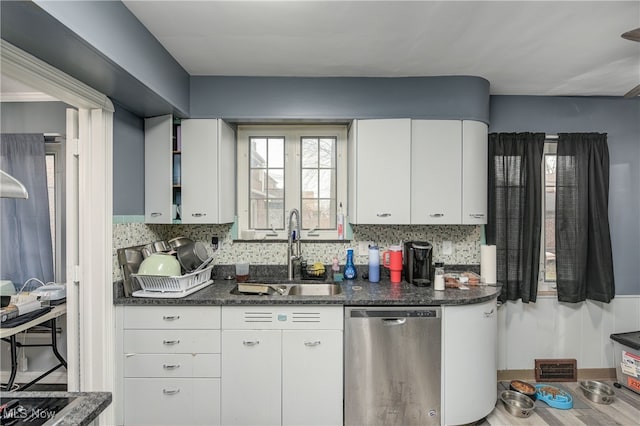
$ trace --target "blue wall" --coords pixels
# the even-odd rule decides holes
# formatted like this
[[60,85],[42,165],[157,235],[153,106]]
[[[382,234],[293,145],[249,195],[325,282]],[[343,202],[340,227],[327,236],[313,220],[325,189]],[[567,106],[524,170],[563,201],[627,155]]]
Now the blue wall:
[[151,116],[171,113],[183,117],[188,115],[189,101],[189,75],[120,1],[0,1],[0,32],[3,39],[96,89],[140,116]]
[[598,132],[607,133],[611,164],[610,171],[610,190],[609,209],[616,288],[616,294],[620,295],[631,294],[640,295],[640,99],[580,97],[491,96],[490,113],[491,121],[490,132],[513,132],[528,131],[555,134],[563,132]]
[[383,118],[466,119],[489,122],[489,82],[481,77],[465,76],[383,78],[347,77],[316,78],[274,77],[227,77],[191,76],[190,118],[221,118],[233,121],[276,119],[309,119],[348,120],[356,118]]
[[66,109],[70,107],[62,102],[2,102],[0,105],[0,130],[4,133],[58,133],[64,135],[66,132]]
[[113,215],[144,215],[144,120],[115,103],[113,138]]

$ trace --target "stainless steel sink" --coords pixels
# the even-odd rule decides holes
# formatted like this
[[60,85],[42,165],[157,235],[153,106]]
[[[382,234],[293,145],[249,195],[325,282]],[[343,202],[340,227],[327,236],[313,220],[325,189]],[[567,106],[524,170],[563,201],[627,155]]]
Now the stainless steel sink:
[[307,283],[286,283],[252,282],[242,286],[245,291],[240,291],[239,287],[235,286],[231,291],[232,294],[241,295],[263,295],[300,296],[328,296],[342,294],[342,290],[341,285],[320,283],[315,284]]
[[287,295],[315,296],[324,296],[342,294],[342,289],[340,285],[332,284],[295,284],[290,287]]

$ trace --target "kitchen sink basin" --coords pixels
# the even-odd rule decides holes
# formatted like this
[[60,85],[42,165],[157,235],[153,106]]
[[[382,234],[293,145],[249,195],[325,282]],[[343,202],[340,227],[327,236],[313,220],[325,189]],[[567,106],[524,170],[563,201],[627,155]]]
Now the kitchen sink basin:
[[342,293],[341,285],[320,283],[315,284],[307,283],[285,283],[251,282],[237,285],[231,290],[231,294],[242,295],[267,295],[296,296],[326,296],[337,295]]
[[295,284],[290,287],[287,295],[315,296],[324,296],[342,294],[342,289],[340,285],[332,284]]

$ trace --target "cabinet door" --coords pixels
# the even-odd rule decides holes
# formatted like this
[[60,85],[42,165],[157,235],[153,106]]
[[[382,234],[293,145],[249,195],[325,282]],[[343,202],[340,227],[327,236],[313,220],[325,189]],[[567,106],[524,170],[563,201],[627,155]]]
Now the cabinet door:
[[343,332],[336,330],[284,330],[283,335],[283,352],[282,359],[283,373],[282,384],[283,394],[282,398],[283,425],[341,425],[343,418],[343,369],[342,364]]
[[462,224],[487,224],[487,219],[488,165],[488,128],[485,123],[474,121],[463,121],[462,177]]
[[160,223],[167,224],[172,223],[171,211],[172,207],[172,147],[173,117],[168,115],[145,119],[145,223]]
[[222,425],[281,425],[281,420],[281,330],[222,330]]
[[410,224],[411,135],[411,119],[385,119],[383,120],[359,120],[355,123],[357,127],[356,170],[355,185],[356,213],[354,223],[369,224]]
[[192,424],[193,396],[192,379],[188,378],[177,379],[141,378],[126,378],[124,382],[124,420],[126,425],[179,425]]
[[[496,385],[497,381],[497,308],[495,299],[487,302],[469,305],[445,306],[443,320],[443,354],[444,378],[442,395],[444,420],[442,424],[465,424],[474,422],[483,418],[493,410],[497,399]],[[461,383],[465,394],[474,396],[471,398],[460,398]]]
[[462,184],[461,160],[462,156],[462,123],[458,120],[412,120],[411,153],[411,224],[461,224]]
[[182,212],[181,217],[182,223],[192,224],[197,223],[218,223],[218,187],[219,183],[218,172],[218,121],[214,119],[191,119],[181,121],[182,141],[182,161],[181,165],[182,179]]
[[229,223],[234,222],[236,211],[236,138],[234,130],[226,123],[222,120],[218,120],[218,132],[219,151],[218,174],[218,195],[219,199],[218,204],[218,223]]

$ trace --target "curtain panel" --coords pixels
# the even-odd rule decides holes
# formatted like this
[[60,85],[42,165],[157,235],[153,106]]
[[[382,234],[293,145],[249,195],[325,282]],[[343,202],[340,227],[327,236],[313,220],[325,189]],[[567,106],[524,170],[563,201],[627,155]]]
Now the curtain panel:
[[606,134],[591,133],[583,134],[562,134],[558,134],[557,156],[556,213],[556,259],[558,300],[565,302],[578,302],[589,299],[608,303],[615,295],[615,288],[608,211],[609,173],[609,154]]
[[[21,289],[24,283],[31,278],[36,278],[44,283],[54,281],[54,268],[46,170],[45,143],[43,134],[0,134],[0,168],[22,182],[29,194],[29,199],[0,199],[0,279],[12,281],[17,290]],[[39,286],[37,282],[32,281],[24,290],[30,290]]]
[[542,180],[542,162],[545,137],[545,133],[491,133],[489,137],[489,146],[488,165],[489,175],[487,243],[496,245],[497,279],[503,286],[499,297],[500,301],[521,299],[523,303],[535,302],[537,296],[540,250]]

